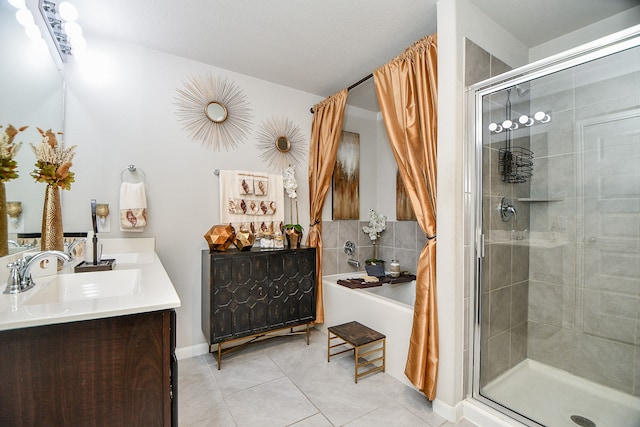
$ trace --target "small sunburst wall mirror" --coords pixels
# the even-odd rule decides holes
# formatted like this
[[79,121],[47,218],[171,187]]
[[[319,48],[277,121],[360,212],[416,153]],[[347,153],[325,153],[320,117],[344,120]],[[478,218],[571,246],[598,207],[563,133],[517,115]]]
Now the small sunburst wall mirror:
[[257,147],[263,152],[259,155],[264,161],[268,163],[269,167],[282,170],[290,164],[300,165],[301,160],[304,154],[304,149],[302,145],[304,142],[304,137],[299,127],[290,120],[283,117],[273,117],[266,120],[262,123],[257,135]]
[[242,90],[226,78],[216,77],[209,73],[202,75],[196,75],[183,82],[183,88],[178,88],[175,103],[178,108],[176,113],[184,129],[188,131],[191,137],[202,142],[218,152],[222,147],[227,151],[236,148],[238,144],[244,142],[251,128],[251,109]]

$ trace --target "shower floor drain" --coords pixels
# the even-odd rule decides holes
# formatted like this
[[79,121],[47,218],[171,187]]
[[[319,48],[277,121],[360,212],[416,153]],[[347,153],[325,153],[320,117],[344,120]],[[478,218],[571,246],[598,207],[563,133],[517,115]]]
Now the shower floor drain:
[[570,418],[574,423],[581,427],[596,427],[595,423],[589,419],[585,417],[577,415],[572,415]]

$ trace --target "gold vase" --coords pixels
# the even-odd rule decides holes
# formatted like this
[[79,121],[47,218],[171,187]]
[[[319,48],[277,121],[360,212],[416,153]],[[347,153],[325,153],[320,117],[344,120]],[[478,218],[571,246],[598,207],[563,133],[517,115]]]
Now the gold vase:
[[[60,192],[59,187],[52,185],[47,185],[46,190],[43,210],[41,240],[41,251],[52,250],[64,251],[64,237],[62,221],[62,216],[60,196]],[[62,262],[58,261],[58,266],[61,267]]]
[[290,249],[297,249],[301,246],[302,236],[302,232],[297,231],[293,228],[289,228],[285,230],[285,235]]
[[5,183],[0,181],[0,256],[4,256],[8,254],[8,240],[7,217],[6,196]]

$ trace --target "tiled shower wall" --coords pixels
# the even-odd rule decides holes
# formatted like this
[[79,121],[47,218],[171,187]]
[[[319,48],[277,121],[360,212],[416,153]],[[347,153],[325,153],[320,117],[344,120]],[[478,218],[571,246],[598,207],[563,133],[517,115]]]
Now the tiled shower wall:
[[[518,198],[528,198],[530,194],[530,183],[514,184],[502,182],[498,166],[498,150],[504,147],[506,133],[491,135],[485,126],[483,137],[482,164],[483,231],[485,235],[485,256],[482,261],[483,275],[482,279],[481,370],[481,385],[485,384],[526,358],[527,342],[529,253],[527,246],[511,240],[511,230],[522,231],[529,228],[529,204],[519,202]],[[465,85],[470,85],[510,70],[510,67],[467,39],[465,53]],[[490,97],[483,107],[486,116],[484,122],[502,122],[505,118],[506,93]],[[502,221],[498,207],[503,197],[510,198],[517,212],[517,220]],[[517,117],[517,113],[529,113],[529,97],[517,97],[516,91],[512,91],[511,99],[513,112],[511,117]],[[529,148],[529,135],[521,133],[513,137],[513,145]],[[471,302],[468,291],[465,303],[468,313],[472,312]],[[472,152],[476,142],[467,140],[468,148]],[[468,217],[466,223],[472,230],[473,219]],[[469,359],[469,348],[465,352],[465,361]],[[472,247],[467,246],[466,253],[473,253]],[[464,195],[470,200],[472,195]],[[469,245],[473,244],[469,238]]]
[[[537,169],[532,184],[532,195],[549,195],[552,201],[531,204],[531,231],[549,235],[553,245],[530,248],[530,267],[528,357],[622,391],[640,396],[640,255],[637,244],[640,239],[638,224],[640,189],[638,185],[638,146],[640,131],[640,48],[635,48],[560,72],[531,84],[531,109],[550,111],[554,116],[545,131],[532,136],[531,144],[536,156]],[[600,162],[607,162],[612,149],[623,150],[622,157],[627,161],[616,163],[613,174],[592,176],[592,170],[581,170],[581,159],[597,157]],[[581,148],[581,124],[586,122],[604,122],[592,137],[599,146]],[[608,115],[634,112],[637,117],[624,121],[635,125],[620,134],[621,122],[606,123]],[[595,205],[604,221],[589,221],[579,215],[588,210]],[[588,257],[594,251],[600,251],[600,256]]]
[[[621,181],[618,176],[609,176],[597,181],[591,179],[589,170],[579,171],[578,166],[585,153],[577,149],[581,120],[592,120],[612,114],[631,112],[640,108],[640,48],[532,81],[528,98],[512,100],[514,110],[521,113],[543,110],[553,115],[550,123],[533,127],[527,135],[514,131],[514,144],[532,148],[534,155],[534,174],[529,184],[503,184],[499,180],[496,150],[501,146],[498,137],[488,135],[485,128],[483,152],[483,215],[486,246],[483,261],[481,369],[481,383],[485,384],[526,357],[640,397],[640,329],[639,252],[636,244],[624,248],[624,243],[613,242],[602,248],[610,253],[595,263],[585,256],[591,249],[588,236],[598,233],[620,234],[620,242],[640,240],[637,224],[640,195],[637,184],[637,139],[640,134],[640,119],[636,118],[636,127],[625,136],[634,135],[636,144],[626,157],[633,163],[629,165],[619,164],[618,170],[634,178]],[[581,232],[579,227],[585,220],[576,214],[593,203],[578,194],[579,176],[585,176],[585,193],[592,186],[622,185],[623,190],[613,190],[614,197],[606,204],[618,206],[608,214],[621,218],[612,228],[593,231],[587,227]],[[500,62],[472,42],[467,42],[466,85],[493,75],[492,64]],[[503,195],[512,198],[518,214],[518,225],[501,221],[497,207]],[[504,97],[493,96],[484,110],[492,112],[485,122],[503,120]],[[534,243],[510,241],[509,231],[514,225],[517,230],[527,229]],[[473,213],[471,208],[466,223],[472,229]],[[470,236],[466,248],[468,254],[474,254]],[[465,141],[472,151],[474,141]],[[631,224],[624,230],[621,223]],[[610,225],[603,223],[591,227]]]
[[[337,221],[323,221],[322,226],[323,250],[323,275],[364,271],[365,261],[372,257],[373,246],[367,234],[363,232],[362,228],[368,225],[368,221],[345,220]],[[396,259],[400,262],[401,270],[415,273],[419,256],[427,241],[426,237],[415,221],[387,221],[385,230],[381,236],[378,257],[386,261],[385,267],[386,271],[391,260]],[[346,241],[351,241],[357,246],[353,256],[348,256],[343,249]],[[346,262],[351,258],[360,261],[360,268],[353,267]]]

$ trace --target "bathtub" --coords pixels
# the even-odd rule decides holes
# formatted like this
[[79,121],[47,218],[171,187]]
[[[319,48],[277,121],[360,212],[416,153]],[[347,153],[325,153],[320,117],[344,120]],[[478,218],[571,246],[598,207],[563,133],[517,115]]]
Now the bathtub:
[[385,335],[386,339],[386,373],[407,385],[415,388],[406,377],[404,372],[408,349],[413,317],[413,303],[415,299],[415,282],[392,285],[387,284],[377,287],[362,289],[351,289],[337,284],[337,280],[364,276],[364,272],[323,276],[323,292],[325,323],[316,326],[326,334],[328,327],[352,321],[357,321]]

